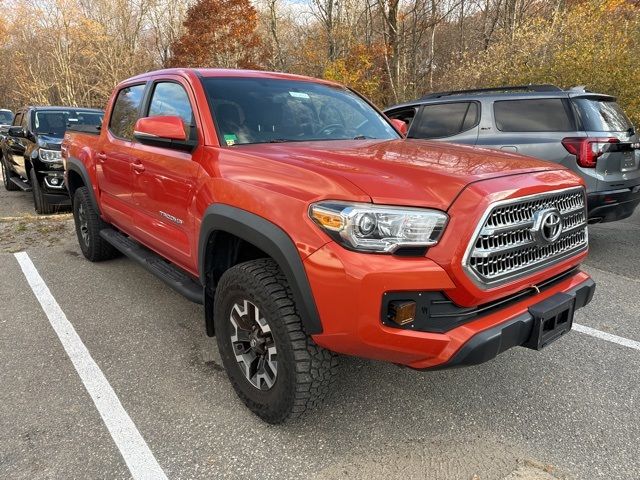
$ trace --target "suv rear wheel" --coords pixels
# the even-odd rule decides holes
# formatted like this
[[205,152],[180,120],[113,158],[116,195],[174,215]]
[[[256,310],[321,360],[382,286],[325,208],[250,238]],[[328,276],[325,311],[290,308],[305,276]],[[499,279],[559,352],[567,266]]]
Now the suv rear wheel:
[[321,402],[326,395],[337,371],[337,355],[316,345],[304,331],[288,283],[276,263],[270,259],[259,259],[234,266],[223,274],[217,286],[214,307],[214,321],[218,347],[227,374],[236,392],[248,408],[266,422],[276,424],[302,415]]
[[5,189],[9,191],[16,191],[20,188],[9,179],[15,175],[12,175],[7,167],[4,159],[0,157],[0,165],[2,170],[3,182]]

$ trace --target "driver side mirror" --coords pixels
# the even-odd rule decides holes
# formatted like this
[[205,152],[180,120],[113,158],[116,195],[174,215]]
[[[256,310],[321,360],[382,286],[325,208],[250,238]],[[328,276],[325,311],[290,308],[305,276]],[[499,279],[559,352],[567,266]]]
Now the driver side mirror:
[[19,138],[26,138],[26,135],[23,127],[21,126],[10,126],[8,130],[8,135],[12,137]]
[[391,124],[392,124],[397,131],[404,137],[406,137],[408,130],[407,124],[403,121],[399,119],[390,119]]
[[197,146],[197,141],[188,139],[185,130],[183,120],[178,116],[156,116],[150,117],[138,118],[134,128],[134,138],[142,144],[173,149],[191,151]]

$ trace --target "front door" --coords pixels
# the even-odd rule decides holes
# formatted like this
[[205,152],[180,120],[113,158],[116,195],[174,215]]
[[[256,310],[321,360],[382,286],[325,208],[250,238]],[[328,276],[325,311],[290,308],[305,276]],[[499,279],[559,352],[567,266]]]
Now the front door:
[[[191,211],[200,167],[198,163],[193,161],[191,152],[160,147],[136,144],[138,163],[134,165],[133,188],[136,207],[135,227],[137,237],[147,245],[175,263],[192,272],[196,272],[196,240],[193,234],[195,230],[194,221]],[[196,126],[189,96],[189,87],[177,77],[154,82],[146,116],[178,116],[182,118],[187,136],[195,135]]]
[[123,87],[118,93],[110,113],[108,129],[106,136],[102,136],[96,147],[96,172],[100,188],[101,202],[103,213],[108,221],[129,233],[133,228],[133,212],[134,208],[132,191],[133,185],[133,172],[132,165],[136,159],[137,150],[133,137],[134,124],[139,117],[146,84],[140,84]]
[[435,140],[461,144],[474,145],[478,138],[480,114],[480,103],[473,101],[449,101],[444,103],[428,104],[422,106],[409,128],[407,138],[414,138]]

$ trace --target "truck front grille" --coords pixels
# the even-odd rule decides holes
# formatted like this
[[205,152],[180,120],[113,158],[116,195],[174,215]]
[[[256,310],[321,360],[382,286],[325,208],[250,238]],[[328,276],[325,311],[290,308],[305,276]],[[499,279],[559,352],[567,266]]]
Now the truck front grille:
[[501,202],[491,205],[485,214],[464,258],[464,268],[480,286],[489,287],[506,282],[552,264],[586,249],[588,244],[586,203],[584,189],[579,187],[571,189],[540,194]]

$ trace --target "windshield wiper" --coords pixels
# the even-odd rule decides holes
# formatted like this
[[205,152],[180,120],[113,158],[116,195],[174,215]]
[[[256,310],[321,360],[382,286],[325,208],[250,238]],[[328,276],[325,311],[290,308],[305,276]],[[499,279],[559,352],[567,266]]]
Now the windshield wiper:
[[364,135],[359,135],[354,137],[353,136],[353,140],[360,140],[371,139],[375,139],[375,137],[368,136]]
[[273,139],[268,142],[270,143],[283,143],[291,141],[292,140],[287,139],[279,138],[277,139]]

